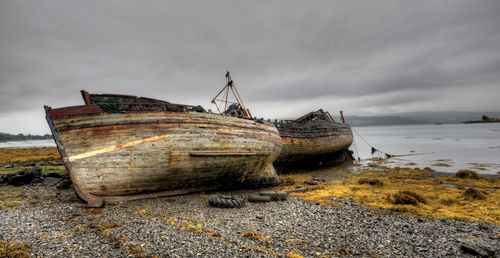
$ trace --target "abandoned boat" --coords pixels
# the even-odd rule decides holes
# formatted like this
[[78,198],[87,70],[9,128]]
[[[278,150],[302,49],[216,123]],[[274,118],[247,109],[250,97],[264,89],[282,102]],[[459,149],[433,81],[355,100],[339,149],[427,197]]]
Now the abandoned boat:
[[347,150],[353,141],[353,135],[350,126],[344,123],[339,123],[335,121],[329,113],[321,110],[309,113],[295,120],[283,120],[274,122],[280,134],[282,142],[282,151],[274,163],[279,172],[287,172],[291,168],[309,168],[316,167],[320,164],[331,164],[343,161],[349,158],[351,153]]
[[[197,191],[213,189],[223,186],[272,184],[278,182],[277,174],[272,164],[281,151],[281,141],[278,131],[272,123],[259,123],[246,117],[242,118],[208,112],[200,106],[181,105],[159,100],[126,95],[92,94],[82,91],[85,105],[53,109],[46,106],[46,118],[64,163],[69,173],[77,194],[92,207],[101,207],[105,201],[121,201],[181,194]],[[233,84],[229,77],[228,84]]]

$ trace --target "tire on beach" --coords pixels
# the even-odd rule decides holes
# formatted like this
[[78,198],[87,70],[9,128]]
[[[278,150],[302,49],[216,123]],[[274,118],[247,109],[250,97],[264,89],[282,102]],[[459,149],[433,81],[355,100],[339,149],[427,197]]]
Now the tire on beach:
[[222,208],[240,208],[244,206],[244,200],[232,197],[233,196],[228,196],[210,195],[209,198],[209,205],[213,207]]
[[266,196],[270,197],[271,201],[279,201],[277,200],[283,201],[287,200],[287,193],[282,191],[266,191],[264,192],[259,192],[259,195],[262,196]]
[[267,196],[255,195],[251,195],[249,196],[248,197],[248,201],[251,202],[269,202],[271,201],[271,197]]

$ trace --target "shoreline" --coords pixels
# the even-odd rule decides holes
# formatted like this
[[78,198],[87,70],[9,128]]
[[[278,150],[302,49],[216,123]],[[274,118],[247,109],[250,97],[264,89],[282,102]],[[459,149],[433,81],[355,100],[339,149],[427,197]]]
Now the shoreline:
[[462,122],[465,124],[485,123],[500,123],[500,119],[495,119],[497,120],[483,120],[467,121]]
[[[21,148],[42,147],[56,147],[56,146],[53,139],[47,139],[45,140],[31,140],[25,141],[27,140],[19,141],[10,141],[0,142],[0,148]],[[26,142],[28,142],[31,144],[26,144]]]
[[[455,175],[457,173],[445,172],[434,171],[430,173],[433,175],[431,176],[437,178],[446,177],[450,177]],[[479,173],[482,177],[487,178],[489,178],[500,179],[500,174],[481,174]]]

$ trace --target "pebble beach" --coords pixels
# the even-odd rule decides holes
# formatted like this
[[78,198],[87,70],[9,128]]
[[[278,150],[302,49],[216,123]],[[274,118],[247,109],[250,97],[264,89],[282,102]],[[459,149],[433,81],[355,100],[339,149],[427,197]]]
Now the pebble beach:
[[[499,248],[500,225],[449,219],[422,218],[407,216],[396,211],[376,211],[368,209],[361,204],[349,201],[337,201],[334,205],[325,206],[291,196],[285,201],[262,203],[246,203],[245,207],[238,209],[222,209],[208,206],[207,194],[198,194],[106,204],[104,208],[89,208],[77,198],[72,189],[60,190],[53,186],[25,186],[14,189],[3,189],[0,197],[4,205],[0,211],[2,220],[0,224],[1,240],[11,243],[22,243],[30,255],[38,257],[259,257],[323,257],[354,256],[377,257],[460,256],[482,252],[476,255],[498,254]],[[243,198],[254,191],[246,190],[221,193]],[[479,245],[468,251],[463,249],[471,244]]]

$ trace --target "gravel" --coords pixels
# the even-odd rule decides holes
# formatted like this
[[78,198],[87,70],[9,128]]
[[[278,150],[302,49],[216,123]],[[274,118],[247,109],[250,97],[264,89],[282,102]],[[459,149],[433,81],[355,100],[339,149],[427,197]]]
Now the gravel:
[[[486,253],[500,255],[500,225],[454,220],[409,217],[394,211],[372,211],[359,204],[338,199],[333,207],[325,207],[290,196],[287,201],[260,203],[248,203],[241,209],[221,209],[208,206],[208,195],[197,194],[108,204],[102,209],[89,208],[77,198],[72,190],[60,190],[53,186],[24,186],[14,189],[4,189],[0,191],[0,233],[0,239],[28,244],[33,256],[62,257],[115,257],[134,256],[184,257],[188,256],[221,257],[248,256],[252,257],[271,256],[285,256],[292,252],[306,257],[325,256],[382,256],[386,257],[403,256],[462,256],[474,253],[475,243],[480,249],[474,254]],[[241,198],[257,193],[250,191],[235,191],[221,193]]]

